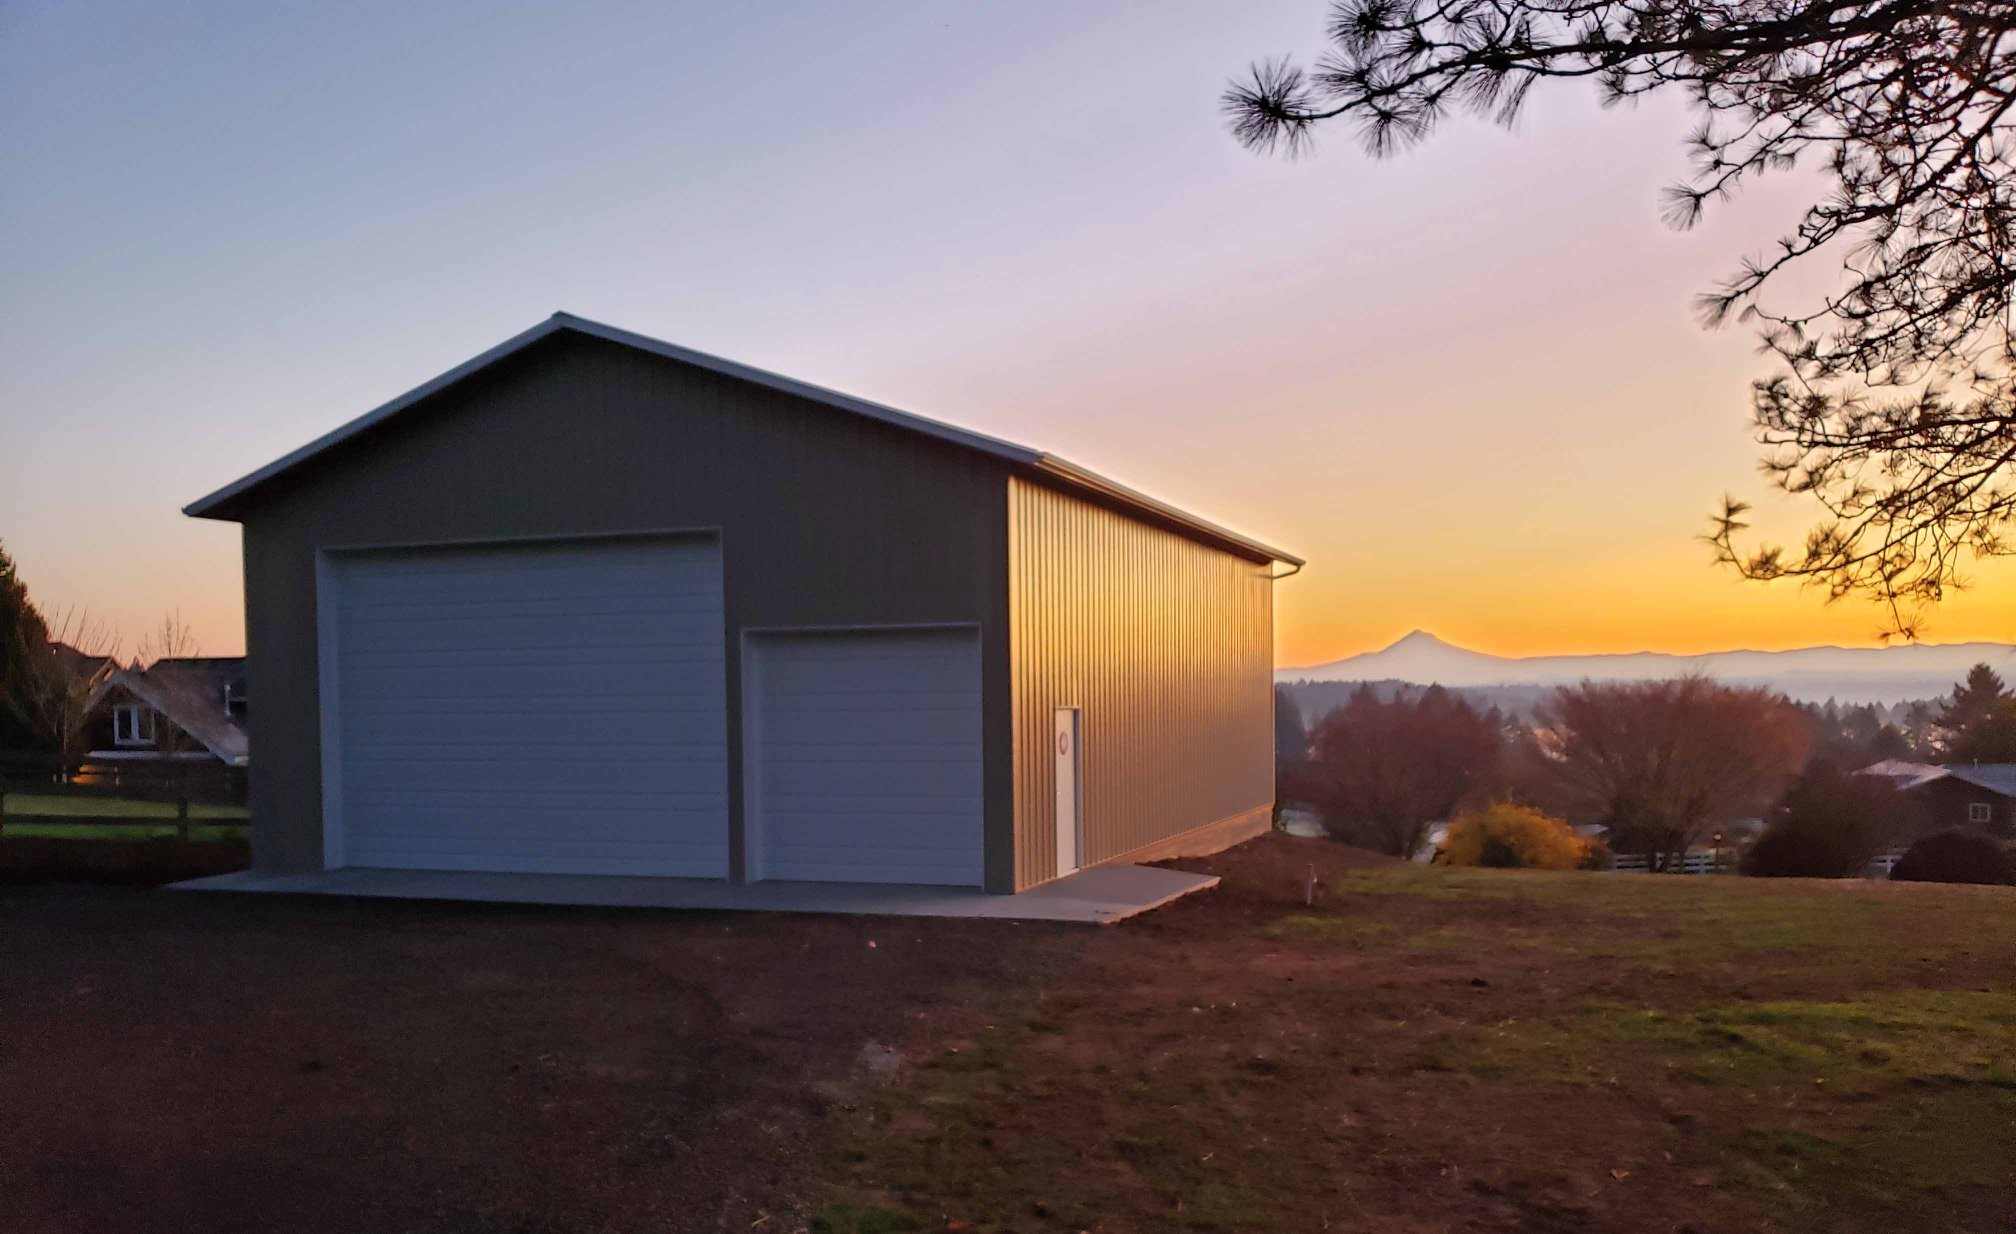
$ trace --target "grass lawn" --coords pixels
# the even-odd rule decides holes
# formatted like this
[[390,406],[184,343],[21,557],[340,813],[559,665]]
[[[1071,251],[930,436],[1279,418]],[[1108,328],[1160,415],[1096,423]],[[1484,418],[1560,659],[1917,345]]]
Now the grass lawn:
[[[0,815],[84,816],[89,817],[176,818],[178,809],[174,802],[155,801],[77,794],[36,794],[9,791],[0,797]],[[191,818],[244,820],[249,817],[248,808],[238,805],[191,802],[189,809]]]
[[[85,840],[173,839],[180,835],[175,825],[154,825],[142,823],[67,824],[8,824],[3,827],[6,837]],[[206,842],[229,839],[244,839],[248,828],[246,823],[213,823],[190,826],[188,838],[191,842]]]
[[[10,792],[0,795],[0,832],[8,836],[81,840],[175,838],[176,803],[91,795]],[[191,802],[188,816],[195,820],[209,820],[209,825],[191,826],[189,837],[193,842],[243,838],[250,812],[239,805]],[[72,824],[4,824],[7,816],[130,818],[134,823]],[[143,820],[170,819],[170,825],[152,825]]]
[[[1212,861],[1179,864],[1222,872],[1224,886],[1088,940],[1081,965],[1049,984],[930,1027],[907,1050],[916,1065],[865,1103],[845,1126],[814,1231],[1444,1231],[2008,1231],[2016,1208],[2016,889],[1378,866],[1326,842],[1270,837]],[[1301,903],[1300,875],[1314,862],[1322,882],[1314,905]]]

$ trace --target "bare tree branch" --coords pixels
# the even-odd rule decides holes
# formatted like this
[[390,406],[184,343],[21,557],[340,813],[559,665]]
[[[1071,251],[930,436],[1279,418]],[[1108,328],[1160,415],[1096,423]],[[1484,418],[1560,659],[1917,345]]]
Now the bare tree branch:
[[[1830,599],[1860,594],[1888,604],[1892,630],[1912,636],[1924,610],[1963,582],[1967,563],[2016,551],[2008,536],[2016,505],[2016,345],[2011,312],[2015,210],[2008,174],[2016,143],[2016,5],[2006,0],[1338,0],[1328,27],[1330,47],[1311,72],[1285,60],[1262,63],[1223,95],[1233,135],[1253,150],[1304,153],[1326,121],[1355,125],[1362,145],[1381,156],[1425,138],[1451,109],[1509,122],[1538,82],[1592,76],[1610,104],[1668,88],[1690,94],[1704,119],[1689,143],[1694,175],[1668,192],[1666,221],[1685,228],[1756,176],[1818,159],[1832,183],[1772,253],[1749,259],[1699,303],[1706,322],[1750,321],[1785,371],[1755,384],[1752,410],[1768,482],[1818,503],[1825,515],[1800,548],[1744,544],[1740,502],[1713,519],[1708,539],[1720,561],[1752,579],[1797,578],[1822,587]],[[1840,263],[1838,290],[1796,310],[1765,302],[1783,270],[1822,255]]]

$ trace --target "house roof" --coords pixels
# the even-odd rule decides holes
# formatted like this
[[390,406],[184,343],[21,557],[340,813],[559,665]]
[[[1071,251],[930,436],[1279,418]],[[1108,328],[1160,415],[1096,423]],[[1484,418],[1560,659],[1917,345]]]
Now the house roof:
[[399,414],[404,410],[542,340],[564,331],[598,338],[770,388],[997,457],[1048,476],[1062,483],[1179,527],[1207,541],[1247,557],[1301,566],[1302,559],[1210,522],[1066,461],[1058,456],[559,311],[551,318],[259,469],[189,504],[183,511],[190,516],[229,519],[225,505],[277,479],[325,451]]
[[221,693],[211,688],[213,679],[204,671],[183,671],[187,664],[180,666],[164,661],[145,671],[117,669],[93,692],[93,707],[113,688],[123,688],[158,712],[227,764],[244,766],[249,756],[249,742],[245,729],[226,711]]
[[1939,780],[1954,779],[2006,797],[2016,798],[2016,764],[1977,764],[1971,763],[1925,764],[1893,759],[1882,761],[1861,769],[1860,774],[1881,776],[1889,779],[1900,789],[1914,789]]
[[147,672],[156,678],[170,675],[188,682],[211,696],[228,701],[234,699],[243,702],[246,691],[246,663],[244,657],[220,657],[192,656],[188,657],[165,657],[153,662]]
[[2016,797],[2016,764],[1948,764],[1945,768],[1949,776],[2005,797]]

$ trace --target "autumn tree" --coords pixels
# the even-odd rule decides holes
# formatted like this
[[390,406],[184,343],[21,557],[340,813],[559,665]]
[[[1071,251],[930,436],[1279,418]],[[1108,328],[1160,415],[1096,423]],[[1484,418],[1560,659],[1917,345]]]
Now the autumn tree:
[[1712,825],[1757,815],[1775,800],[1806,761],[1808,730],[1796,709],[1781,696],[1761,689],[1737,689],[1697,676],[1658,681],[1584,684],[1559,689],[1541,710],[1553,771],[1564,793],[1588,817],[1608,827],[1613,850],[1645,854],[1654,870],[1663,870],[1693,847]]
[[1353,844],[1408,858],[1420,849],[1430,824],[1451,818],[1461,806],[1485,797],[1497,782],[1503,745],[1502,722],[1495,710],[1481,713],[1440,687],[1383,701],[1370,686],[1361,686],[1343,706],[1335,709],[1315,728],[1302,793],[1332,834]]
[[[1256,65],[1223,96],[1233,133],[1250,148],[1303,150],[1324,125],[1348,125],[1373,154],[1386,154],[1426,138],[1450,111],[1475,112],[1509,125],[1535,87],[1588,78],[1610,104],[1664,91],[1688,96],[1702,119],[1690,141],[1693,174],[1669,192],[1667,220],[1684,228],[1759,175],[1805,163],[1820,170],[1824,187],[1774,253],[1747,261],[1701,300],[1707,322],[1743,317],[1757,325],[1780,370],[1754,383],[1752,410],[1766,474],[1779,489],[1815,500],[1823,512],[1801,549],[1744,544],[1746,505],[1727,500],[1709,538],[1719,558],[1751,579],[1797,577],[1823,585],[1832,597],[1861,593],[1889,604],[1894,628],[1911,633],[1921,610],[1959,582],[1967,560],[2012,552],[2005,534],[2016,515],[2016,339],[2010,294],[2016,279],[2016,207],[2008,174],[2016,149],[2016,6],[2002,0],[1339,0],[1331,7],[1327,51],[1310,69],[1282,59]],[[1777,304],[1786,271],[1818,261],[1839,263],[1832,293]]]
[[1498,801],[1482,808],[1463,812],[1451,822],[1446,840],[1438,850],[1435,860],[1446,865],[1497,868],[1574,869],[1584,861],[1589,847],[1566,821],[1536,809]]

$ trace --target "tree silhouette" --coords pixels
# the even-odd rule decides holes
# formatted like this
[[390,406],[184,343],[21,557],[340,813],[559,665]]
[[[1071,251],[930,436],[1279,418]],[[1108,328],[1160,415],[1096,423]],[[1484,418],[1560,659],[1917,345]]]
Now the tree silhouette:
[[42,662],[49,654],[50,633],[46,620],[33,603],[13,561],[0,544],[0,751],[40,750],[48,745],[34,702],[42,677]]
[[[1545,80],[1592,78],[1612,104],[1664,89],[1690,94],[1703,119],[1691,142],[1693,176],[1670,191],[1667,220],[1683,228],[1759,174],[1817,160],[1832,183],[1769,257],[1748,261],[1700,302],[1709,323],[1740,317],[1756,322],[1784,371],[1754,383],[1753,412],[1766,474],[1778,488],[1816,500],[1825,512],[1800,549],[1744,544],[1746,504],[1727,498],[1707,538],[1720,560],[1753,579],[1796,577],[1824,586],[1831,598],[1861,593],[1888,603],[1894,631],[1914,634],[1924,608],[1960,582],[1967,560],[2011,552],[2003,537],[2016,511],[2016,342],[2010,316],[2016,247],[2008,173],[2016,147],[2016,7],[2005,0],[1338,0],[1329,21],[1329,51],[1309,70],[1284,60],[1257,64],[1223,96],[1233,133],[1252,149],[1302,151],[1325,122],[1352,123],[1369,151],[1383,155],[1425,138],[1452,108],[1512,121],[1531,89]],[[1782,271],[1817,255],[1839,262],[1844,278],[1835,293],[1793,309],[1764,303]]]
[[2016,698],[2012,698],[2002,678],[1986,664],[1977,664],[1944,702],[1935,722],[1947,761],[2001,763],[2016,762]]
[[1399,696],[1383,702],[1369,685],[1359,687],[1344,706],[1331,711],[1313,733],[1310,759],[1302,778],[1302,795],[1321,815],[1328,831],[1350,843],[1409,858],[1420,848],[1430,824],[1451,818],[1460,807],[1477,799],[1496,785],[1504,740],[1502,721],[1494,710],[1482,714],[1441,687],[1430,687],[1417,697]]
[[1570,800],[1609,828],[1613,850],[1646,854],[1654,870],[1664,870],[1699,840],[1710,824],[1735,821],[1758,813],[1775,800],[1806,760],[1809,736],[1802,715],[1781,696],[1759,689],[1735,689],[1698,676],[1659,681],[1584,684],[1560,689],[1541,715],[1550,743],[1554,769]]

